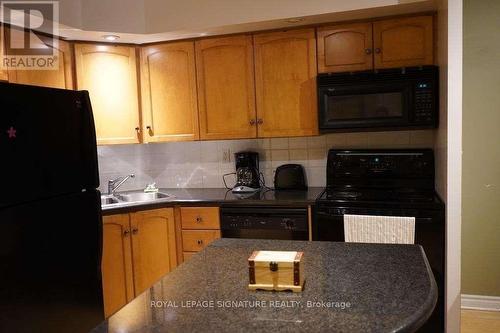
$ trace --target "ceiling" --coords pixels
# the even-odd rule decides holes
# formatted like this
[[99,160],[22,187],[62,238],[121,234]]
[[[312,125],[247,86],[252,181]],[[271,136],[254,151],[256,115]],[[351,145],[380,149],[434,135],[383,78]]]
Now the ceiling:
[[[436,9],[435,0],[265,0],[61,0],[58,26],[60,36],[72,40],[82,40],[103,41],[103,36],[110,34],[120,36],[118,42],[129,43],[144,43],[252,31],[266,30],[321,23],[342,21],[428,11],[432,11]],[[5,22],[15,25],[17,22]]]

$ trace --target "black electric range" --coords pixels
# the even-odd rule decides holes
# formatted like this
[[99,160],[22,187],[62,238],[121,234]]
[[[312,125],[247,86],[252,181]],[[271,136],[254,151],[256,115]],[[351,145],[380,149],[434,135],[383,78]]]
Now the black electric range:
[[444,204],[434,190],[434,157],[432,149],[348,150],[332,150],[328,152],[327,169],[327,186],[317,200],[314,214],[315,222],[313,226],[313,240],[330,241],[344,241],[344,233],[343,218],[344,214],[390,216],[415,216],[415,243],[422,245],[434,274],[439,290],[438,303],[432,316],[419,332],[444,332],[444,251],[445,231]]

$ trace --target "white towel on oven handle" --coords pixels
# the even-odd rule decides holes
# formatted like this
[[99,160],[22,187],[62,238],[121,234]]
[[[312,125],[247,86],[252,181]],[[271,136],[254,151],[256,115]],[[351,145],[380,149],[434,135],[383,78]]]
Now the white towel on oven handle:
[[373,243],[383,243],[406,244],[414,244],[415,240],[415,217],[385,216],[357,215],[344,214],[344,226],[345,242]]

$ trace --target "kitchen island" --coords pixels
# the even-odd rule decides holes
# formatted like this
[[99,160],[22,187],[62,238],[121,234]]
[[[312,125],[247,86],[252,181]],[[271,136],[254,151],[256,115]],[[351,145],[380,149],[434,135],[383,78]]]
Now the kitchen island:
[[[94,329],[91,333],[162,332],[315,332],[323,331],[342,332],[414,332],[425,322],[432,312],[437,300],[437,287],[423,251],[419,245],[369,244],[324,242],[228,239],[220,239],[165,276],[152,287]],[[254,250],[284,250],[304,252],[304,266],[305,284],[303,293],[258,291],[248,291],[248,258]]]

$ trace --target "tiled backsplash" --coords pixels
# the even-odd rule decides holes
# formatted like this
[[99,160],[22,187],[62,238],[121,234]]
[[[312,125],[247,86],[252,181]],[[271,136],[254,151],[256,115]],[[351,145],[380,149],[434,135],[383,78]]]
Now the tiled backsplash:
[[[179,187],[202,188],[218,188],[225,187],[221,176],[235,171],[234,162],[234,153],[247,150],[258,151],[260,159],[260,170],[264,175],[267,186],[273,187],[273,174],[277,166],[288,163],[296,163],[304,166],[309,186],[326,186],[326,156],[329,148],[433,148],[434,130],[422,130],[420,131],[405,131],[362,133],[339,133],[303,138],[286,138],[208,141],[132,145],[98,146],[101,191],[107,191],[107,180],[132,173],[137,176],[122,185],[121,190],[144,188],[148,183],[155,182],[158,187],[173,188]],[[226,178],[229,187],[234,184],[234,175]],[[230,161],[223,160],[226,151],[230,151]]]

